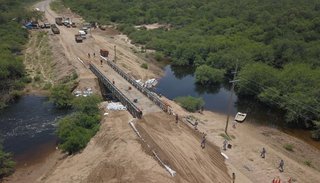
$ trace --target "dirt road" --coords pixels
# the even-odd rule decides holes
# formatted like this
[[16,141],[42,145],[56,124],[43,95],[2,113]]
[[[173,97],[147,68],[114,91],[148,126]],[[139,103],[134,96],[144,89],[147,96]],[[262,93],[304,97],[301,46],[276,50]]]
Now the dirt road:
[[[83,152],[59,161],[55,167],[33,182],[191,182],[231,182],[229,173],[236,172],[236,182],[244,183],[257,182],[270,182],[275,177],[279,176],[282,180],[286,180],[290,177],[296,182],[319,182],[320,178],[319,172],[320,166],[319,152],[301,141],[271,128],[253,126],[246,123],[238,125],[236,129],[230,129],[230,134],[234,137],[230,143],[233,145],[231,149],[225,152],[229,158],[226,162],[227,168],[220,154],[221,148],[216,147],[213,143],[222,146],[225,116],[209,112],[203,114],[191,114],[201,119],[199,130],[208,133],[208,146],[204,149],[200,149],[200,135],[185,124],[175,124],[173,117],[160,112],[147,114],[142,120],[136,122],[136,126],[147,143],[151,145],[151,149],[155,150],[164,162],[178,173],[173,179],[153,157],[149,149],[139,140],[128,124],[131,116],[126,112],[106,111],[110,114],[103,119],[101,129]],[[155,77],[161,73],[160,69],[151,65],[151,69],[145,70],[140,67],[141,63],[145,63],[144,59],[136,55],[132,50],[139,49],[131,45],[126,37],[111,29],[105,32],[97,30],[91,31],[91,36],[81,44],[75,43],[74,36],[78,29],[61,27],[61,35],[52,35],[57,40],[56,45],[60,45],[65,51],[65,55],[76,68],[80,78],[80,87],[91,86],[98,90],[97,82],[91,72],[77,60],[78,57],[86,61],[99,62],[93,58],[87,59],[87,53],[97,53],[101,47],[111,50],[117,45],[118,55],[117,64],[137,79],[147,79]],[[47,19],[53,24],[56,14],[49,9],[50,0],[46,0],[35,5],[46,12]],[[191,115],[171,101],[167,101],[180,116]],[[281,173],[277,170],[278,163],[281,158],[285,161],[285,172]],[[282,147],[287,143],[294,144],[294,152],[289,152]],[[260,158],[259,153],[263,146],[267,149],[266,159]],[[74,16],[74,21],[82,21],[78,16]],[[113,57],[112,50],[109,57]],[[73,16],[70,12],[67,16]],[[310,161],[311,165],[306,164]]]
[[[176,177],[171,177],[165,170],[140,142],[135,134],[128,124],[130,118],[127,112],[117,112],[107,111],[109,114],[105,119],[98,134],[92,139],[86,149],[81,153],[63,160],[50,172],[48,172],[38,179],[39,182],[191,182],[217,182],[226,183],[231,181],[226,166],[218,148],[212,144],[208,143],[206,149],[201,149],[200,145],[201,137],[195,133],[183,124],[176,125],[172,117],[162,112],[150,113],[141,121],[136,122],[138,127],[150,144],[159,153],[159,157],[169,166],[173,168],[177,173]],[[129,44],[125,36],[116,34],[106,35],[97,30],[91,32],[83,43],[75,43],[74,36],[79,30],[75,28],[68,28],[60,26],[60,35],[51,35],[57,38],[56,44],[61,46],[65,51],[65,55],[76,69],[80,80],[81,87],[93,87],[98,93],[98,86],[95,77],[87,67],[81,63],[78,59],[89,62],[99,63],[99,57],[92,57],[93,53],[97,55],[100,48],[105,48],[112,50],[115,43],[117,46],[117,64],[128,72],[137,79],[147,79],[155,76],[160,69],[156,67],[146,70],[139,66],[146,61],[132,52],[132,49],[136,49],[133,45]],[[40,2],[35,6],[44,11],[49,23],[54,23],[54,18],[59,16],[49,8],[50,0]],[[72,21],[79,22],[82,20],[74,16]],[[119,82],[119,78],[115,77],[115,83]],[[86,54],[91,53],[90,59]],[[151,106],[143,106],[147,109]],[[109,56],[112,57],[112,51]]]

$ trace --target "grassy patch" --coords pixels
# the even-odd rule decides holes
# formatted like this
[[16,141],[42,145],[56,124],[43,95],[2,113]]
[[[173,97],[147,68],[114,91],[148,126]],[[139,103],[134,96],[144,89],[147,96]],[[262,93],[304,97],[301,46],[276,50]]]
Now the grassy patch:
[[147,63],[143,63],[142,65],[141,63],[141,68],[148,69],[148,64]]
[[28,77],[33,78],[31,85],[32,86],[36,88],[46,89],[50,89],[50,87],[48,87],[48,83],[53,83],[54,77],[52,69],[52,58],[53,60],[51,48],[49,44],[49,37],[47,33],[47,32],[40,31],[38,32],[33,32],[30,40],[27,46],[28,48],[26,52],[26,56],[24,62],[26,66]]
[[294,152],[294,145],[292,144],[285,144],[284,143],[283,148],[287,150],[287,151]]
[[310,167],[312,167],[312,162],[310,160],[306,160],[305,162],[304,160],[304,164]]
[[190,112],[194,112],[198,110],[202,107],[203,107],[205,103],[203,99],[199,97],[200,98],[189,96],[185,96],[187,97],[178,97],[173,100],[176,101],[179,105],[185,109]]
[[61,0],[55,0],[50,3],[50,8],[54,11],[58,13],[64,12],[63,11],[65,8],[65,6],[63,5]]
[[224,133],[222,133],[218,134],[226,140],[230,141],[232,137],[229,136]]

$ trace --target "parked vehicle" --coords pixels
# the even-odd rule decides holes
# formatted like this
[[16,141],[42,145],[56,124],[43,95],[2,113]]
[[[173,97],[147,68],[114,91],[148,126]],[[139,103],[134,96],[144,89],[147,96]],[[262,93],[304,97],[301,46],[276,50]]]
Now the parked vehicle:
[[105,49],[100,49],[100,55],[104,57],[108,57],[109,51]]
[[80,34],[76,34],[75,37],[75,41],[78,43],[83,42],[83,36],[82,38]]
[[55,18],[55,21],[57,25],[62,25],[63,23],[63,18],[62,17],[59,17]]
[[74,29],[76,26],[76,25],[73,21],[71,25]]
[[84,31],[80,30],[79,29],[79,34],[84,40],[86,37],[86,33]]
[[60,34],[60,30],[58,28],[55,24],[52,24],[51,27],[52,32],[55,34]]

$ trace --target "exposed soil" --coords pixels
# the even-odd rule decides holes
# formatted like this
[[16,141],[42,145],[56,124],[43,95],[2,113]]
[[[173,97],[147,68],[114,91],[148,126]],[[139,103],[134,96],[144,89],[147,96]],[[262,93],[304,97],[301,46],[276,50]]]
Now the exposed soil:
[[[198,127],[199,130],[208,134],[208,140],[216,144],[220,145],[221,149],[229,158],[226,162],[230,172],[236,172],[237,181],[242,182],[271,182],[274,177],[280,177],[282,181],[287,181],[290,177],[296,182],[319,182],[320,178],[319,172],[320,168],[319,150],[306,143],[301,140],[286,134],[276,129],[260,125],[252,124],[248,121],[244,123],[238,123],[234,129],[231,122],[228,129],[231,139],[228,143],[232,144],[232,148],[224,152],[222,149],[224,138],[223,136],[225,127],[226,115],[206,111],[202,114],[198,113],[189,113],[173,102],[163,97],[163,99],[173,107],[174,111],[178,112],[181,116],[192,115],[200,120]],[[277,168],[279,165],[280,159],[283,159],[285,163],[285,171],[281,173]],[[259,156],[263,147],[265,147],[267,152],[265,160]],[[293,151],[288,151],[283,147],[287,144],[291,144],[293,147]],[[308,161],[312,165],[306,165]]]
[[[176,124],[173,117],[160,112],[147,114],[142,120],[136,122],[137,127],[152,149],[156,151],[164,162],[178,173],[173,179],[155,159],[148,148],[141,142],[128,124],[131,119],[130,113],[124,111],[106,111],[110,113],[104,117],[100,130],[81,153],[66,158],[58,161],[47,171],[43,172],[35,170],[41,176],[30,178],[21,175],[19,180],[29,180],[33,182],[231,182],[230,177],[231,172],[236,172],[236,182],[270,182],[273,178],[279,176],[283,181],[291,177],[297,182],[319,182],[320,178],[319,169],[319,151],[299,140],[274,129],[258,126],[253,126],[248,123],[238,124],[236,129],[229,127],[229,135],[235,138],[230,141],[233,149],[228,149],[225,153],[229,158],[225,164],[219,148],[214,145],[222,146],[223,139],[221,135],[224,130],[226,116],[206,111],[202,114],[194,113],[195,117],[201,119],[198,127],[199,131],[195,131],[192,127],[182,123]],[[139,66],[147,62],[139,52],[140,48],[132,45],[127,37],[111,29],[104,31],[97,29],[92,31],[87,39],[82,43],[75,43],[74,36],[78,29],[73,28],[60,27],[61,35],[52,35],[54,44],[62,50],[66,59],[71,66],[75,68],[79,76],[79,87],[92,87],[97,93],[99,89],[95,76],[88,69],[86,65],[81,63],[78,58],[85,62],[100,61],[97,57],[92,57],[93,52],[98,55],[99,49],[103,47],[110,51],[110,58],[114,58],[113,45],[117,45],[117,64],[137,79],[147,79],[161,76],[163,70],[149,62],[149,69],[144,69]],[[46,12],[47,19],[52,23],[57,15],[49,9],[50,0],[46,0],[35,5]],[[164,99],[179,116],[191,115],[172,101]],[[206,149],[200,149],[201,132],[207,132],[208,142]],[[280,159],[285,160],[285,171],[281,174],[277,168]],[[62,16],[67,15],[79,24],[84,20],[69,12]],[[291,153],[282,147],[288,143],[293,144],[295,150]],[[267,154],[265,159],[260,158],[260,151],[262,147],[266,148]],[[311,168],[305,164],[306,161],[311,161]],[[86,55],[91,53],[91,59]]]

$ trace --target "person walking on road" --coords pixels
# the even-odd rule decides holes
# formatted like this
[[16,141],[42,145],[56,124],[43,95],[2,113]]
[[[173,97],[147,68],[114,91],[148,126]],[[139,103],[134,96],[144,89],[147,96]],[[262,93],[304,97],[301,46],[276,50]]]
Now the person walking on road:
[[264,147],[263,146],[260,156],[263,158],[265,158],[266,151]]
[[225,150],[226,152],[227,148],[228,142],[226,138],[223,143],[223,150]]
[[95,59],[95,53],[94,51],[93,56]]
[[197,130],[199,130],[197,128],[198,124],[198,120],[196,120],[194,125],[194,129]]
[[233,182],[231,183],[235,183],[235,177],[236,179],[235,173],[232,173],[232,180]]
[[177,113],[175,116],[176,124],[178,124],[178,120],[179,118]]
[[279,165],[278,169],[279,169],[280,172],[283,172],[284,170],[284,160],[281,159]]
[[207,134],[203,133],[201,144],[202,149],[206,148],[205,147],[206,141],[206,135]]
[[90,58],[90,53],[88,53],[88,58]]

